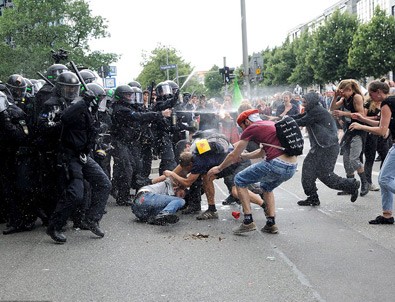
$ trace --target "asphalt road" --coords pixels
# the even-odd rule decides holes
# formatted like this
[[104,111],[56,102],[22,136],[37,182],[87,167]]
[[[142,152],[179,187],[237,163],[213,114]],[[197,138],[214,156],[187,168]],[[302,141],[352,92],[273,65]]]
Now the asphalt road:
[[[197,221],[194,216],[182,215],[178,224],[167,226],[153,226],[138,222],[128,207],[117,207],[113,199],[109,200],[106,214],[101,224],[106,233],[104,239],[97,239],[88,231],[75,230],[69,227],[66,233],[69,241],[63,245],[56,245],[45,233],[43,227],[39,226],[32,232],[0,236],[0,301],[337,301],[395,301],[395,245],[394,226],[372,226],[367,223],[380,213],[380,192],[372,192],[353,203],[349,202],[349,196],[337,196],[336,192],[318,183],[321,207],[298,207],[296,201],[305,197],[300,183],[302,155],[299,170],[293,178],[275,190],[277,206],[277,223],[280,233],[276,235],[262,233],[258,230],[242,236],[234,236],[230,230],[242,222],[232,217],[231,212],[239,210],[239,206],[222,206],[221,201],[228,195],[222,180],[216,181],[216,198],[220,219],[213,221]],[[262,209],[255,207],[253,216],[260,229],[266,221]],[[344,175],[340,157],[336,169],[337,173]],[[374,168],[374,179],[377,185],[378,163]],[[6,227],[2,224],[0,232]]]

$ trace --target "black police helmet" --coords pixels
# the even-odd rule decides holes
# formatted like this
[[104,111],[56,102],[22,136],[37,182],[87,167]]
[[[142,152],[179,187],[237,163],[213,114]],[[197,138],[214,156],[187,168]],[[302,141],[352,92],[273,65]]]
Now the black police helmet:
[[11,93],[14,100],[17,101],[21,100],[25,97],[27,88],[27,84],[25,78],[18,74],[12,74],[8,79],[6,85],[9,90]]
[[140,89],[142,88],[141,84],[139,82],[135,81],[132,81],[127,84],[131,87],[136,87]]
[[172,90],[172,95],[175,95],[179,90],[179,85],[173,81],[172,80],[168,80],[164,82],[168,83]]
[[56,80],[59,75],[64,72],[69,70],[65,65],[61,64],[53,64],[47,69],[46,76],[49,81],[53,83],[55,83]]
[[80,71],[80,74],[86,84],[92,83],[96,81],[97,78],[93,72],[94,71],[92,71],[88,69],[84,69]]
[[69,71],[64,71],[66,72],[63,72],[57,77],[55,86],[57,91],[58,95],[64,98],[69,101],[75,100],[79,95],[80,87],[80,82],[76,74],[73,73]]
[[162,82],[158,83],[155,89],[156,90],[157,100],[163,100],[172,95],[172,89],[169,83],[167,82]]
[[116,88],[114,93],[114,97],[117,101],[124,102],[131,104],[132,102],[132,95],[134,92],[134,91],[131,86],[127,85],[121,85]]

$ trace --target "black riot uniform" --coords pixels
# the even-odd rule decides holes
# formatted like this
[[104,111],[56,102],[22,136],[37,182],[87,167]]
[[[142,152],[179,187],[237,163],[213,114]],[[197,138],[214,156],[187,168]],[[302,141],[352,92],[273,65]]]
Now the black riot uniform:
[[[161,159],[159,169],[159,174],[162,175],[165,170],[173,170],[177,165],[175,158],[173,143],[173,134],[174,128],[172,124],[172,118],[163,118],[155,123],[156,131],[156,144],[158,145]],[[178,88],[175,88],[174,84],[177,85],[173,82],[168,81],[159,83],[156,87],[156,91],[157,99],[156,103],[153,107],[153,110],[156,111],[163,110],[167,108],[173,108],[177,104],[178,98]]]
[[96,104],[96,98],[91,91],[87,91],[83,100],[78,100],[80,84],[76,75],[70,72],[63,72],[56,80],[56,95],[45,102],[43,114],[41,114],[42,124],[47,130],[48,135],[52,134],[52,144],[57,156],[56,166],[58,170],[59,187],[62,191],[46,232],[55,242],[62,243],[66,242],[66,237],[62,232],[63,227],[77,206],[83,202],[84,192],[84,178],[92,188],[91,205],[85,214],[85,225],[96,235],[100,237],[105,236],[98,224],[104,213],[106,204],[111,188],[111,184],[108,178],[101,168],[89,155],[97,133],[92,114],[91,104]]
[[35,217],[29,214],[32,212],[26,203],[26,200],[23,195],[19,194],[21,192],[20,188],[25,186],[20,182],[24,180],[21,176],[28,177],[18,168],[17,161],[17,156],[20,147],[26,144],[29,132],[26,123],[26,114],[16,105],[8,102],[6,95],[0,91],[0,156],[2,159],[0,162],[0,177],[3,195],[3,200],[4,204],[2,206],[6,211],[8,223],[8,228],[2,232],[5,235],[23,231],[30,230],[34,227]]
[[130,190],[139,188],[144,185],[148,184],[148,179],[144,179],[140,173],[141,169],[141,146],[140,142],[141,128],[142,124],[161,120],[164,114],[158,112],[142,112],[135,106],[142,103],[142,94],[141,89],[127,85],[121,85],[116,88],[114,95],[114,101],[112,107],[112,124],[111,133],[114,147],[113,154],[114,161],[113,170],[113,185],[115,185],[118,192],[116,196],[116,201],[118,205],[126,205],[130,203]]

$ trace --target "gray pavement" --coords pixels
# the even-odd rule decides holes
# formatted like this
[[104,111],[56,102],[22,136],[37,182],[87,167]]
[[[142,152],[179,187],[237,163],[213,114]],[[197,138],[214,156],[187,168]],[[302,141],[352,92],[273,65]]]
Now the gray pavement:
[[[167,226],[153,226],[138,222],[128,207],[117,207],[112,197],[109,201],[106,214],[101,224],[107,233],[103,239],[97,239],[88,231],[75,230],[69,227],[67,231],[68,243],[56,246],[45,233],[43,227],[39,226],[31,232],[4,236],[0,234],[0,301],[394,301],[395,289],[393,285],[395,261],[395,226],[372,226],[366,223],[380,213],[380,192],[372,192],[353,203],[349,202],[349,196],[337,196],[336,192],[318,183],[321,206],[313,208],[296,206],[296,201],[305,197],[300,182],[303,157],[300,157],[299,170],[292,179],[275,190],[277,206],[277,223],[280,231],[278,235],[264,234],[258,230],[242,236],[232,235],[231,229],[242,222],[232,217],[231,212],[240,209],[238,205],[224,206],[220,202],[228,195],[222,180],[216,180],[216,198],[220,219],[213,221],[196,221],[195,216],[181,215],[179,224]],[[259,228],[263,227],[265,220],[262,209],[254,207],[254,218]],[[336,171],[341,175],[345,175],[340,156]],[[374,168],[374,178],[377,184],[378,163]],[[0,225],[1,232],[6,225]]]

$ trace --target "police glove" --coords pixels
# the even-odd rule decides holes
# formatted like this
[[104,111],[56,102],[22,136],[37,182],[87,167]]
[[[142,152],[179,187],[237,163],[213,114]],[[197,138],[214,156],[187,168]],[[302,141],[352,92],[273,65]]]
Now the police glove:
[[0,113],[4,111],[8,108],[8,101],[6,95],[4,93],[0,92]]
[[83,97],[82,95],[84,102],[85,100],[86,105],[90,107],[98,107],[98,104],[97,99],[93,91],[91,90],[87,90],[83,92]]

